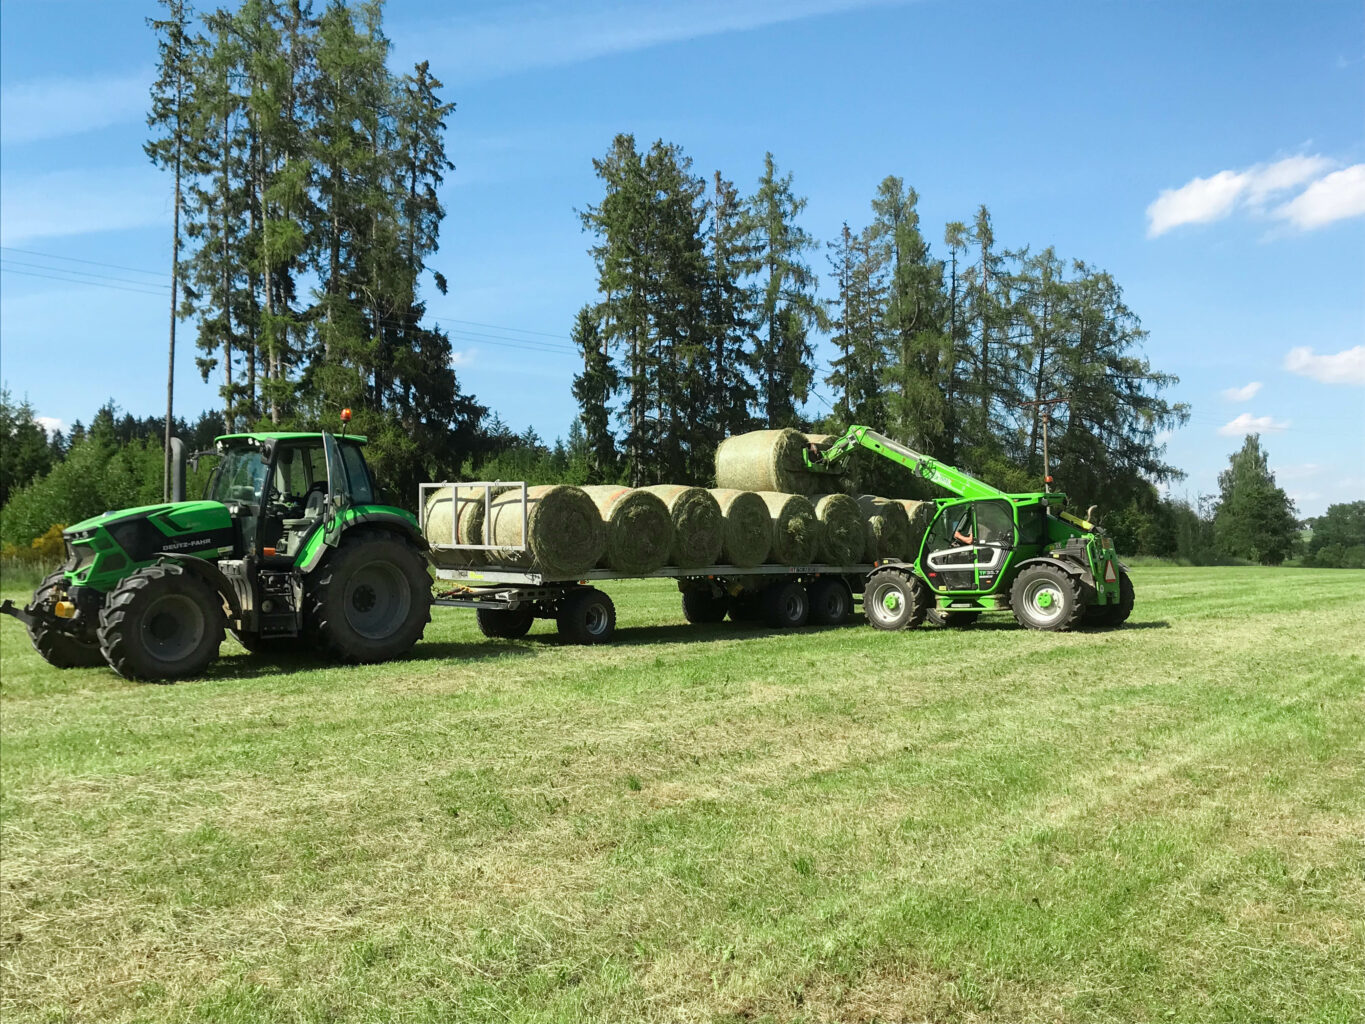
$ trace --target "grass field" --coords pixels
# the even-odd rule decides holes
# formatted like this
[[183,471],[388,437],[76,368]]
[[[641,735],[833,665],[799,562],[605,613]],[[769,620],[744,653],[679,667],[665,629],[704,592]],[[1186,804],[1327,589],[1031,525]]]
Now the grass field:
[[0,622],[3,675],[3,906],[0,1015],[6,1021],[980,1021],[1362,1021],[1365,1011],[1365,572],[1153,568],[1134,570],[1139,605],[1127,629],[1065,636],[1023,632],[1002,616],[968,630],[881,634],[865,626],[783,633],[683,625],[676,592],[661,583],[618,584],[619,642],[604,649],[562,648],[544,623],[525,642],[484,642],[467,612],[439,612],[413,659],[351,670],[250,659],[231,643],[209,679],[172,686],[131,685],[102,670],[57,672],[38,661],[17,622]]

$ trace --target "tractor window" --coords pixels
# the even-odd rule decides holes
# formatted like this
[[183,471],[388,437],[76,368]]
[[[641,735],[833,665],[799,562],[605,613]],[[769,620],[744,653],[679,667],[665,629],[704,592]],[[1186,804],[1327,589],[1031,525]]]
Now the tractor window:
[[977,527],[976,543],[1012,546],[1014,542],[1014,530],[1011,512],[1008,504],[1002,501],[976,502],[974,507]]
[[208,498],[226,504],[235,502],[259,507],[268,467],[260,450],[256,448],[236,448],[225,453],[217,468],[209,489]]
[[360,447],[352,443],[340,445],[347,479],[349,495],[352,502],[358,504],[371,504],[375,502],[373,485]]
[[297,499],[304,498],[309,492],[313,485],[321,479],[325,484],[325,479],[320,472],[315,471],[314,462],[314,449],[290,446],[280,448],[277,455],[274,484],[275,493]]

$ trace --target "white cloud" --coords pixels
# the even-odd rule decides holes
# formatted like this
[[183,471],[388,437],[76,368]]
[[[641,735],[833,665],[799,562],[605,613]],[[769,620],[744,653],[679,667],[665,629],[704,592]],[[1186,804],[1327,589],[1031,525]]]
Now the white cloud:
[[1312,230],[1340,220],[1365,215],[1365,162],[1331,173],[1312,183],[1300,194],[1277,209],[1275,214],[1304,230]]
[[475,347],[462,350],[453,350],[450,357],[450,366],[458,368],[467,367],[473,363],[476,351]]
[[34,422],[40,425],[49,436],[60,430],[64,430],[64,423],[60,418],[41,416],[34,416]]
[[16,180],[0,179],[3,201],[0,205],[0,242],[14,247],[41,238],[79,235],[139,227],[165,222],[169,234],[170,189],[164,177],[151,166],[120,169],[52,172]]
[[483,80],[535,69],[575,64],[611,54],[635,51],[667,43],[751,29],[827,14],[906,2],[902,0],[655,0],[649,4],[621,0],[601,0],[576,4],[504,3],[474,14],[391,27],[396,48],[403,53],[432,55],[443,80]]
[[1225,388],[1221,393],[1223,398],[1232,402],[1244,402],[1249,400],[1257,394],[1263,386],[1262,382],[1252,382],[1242,387]]
[[1319,155],[1297,155],[1268,164],[1258,164],[1244,170],[1224,170],[1208,177],[1195,177],[1180,188],[1163,190],[1147,209],[1148,237],[1156,237],[1180,225],[1210,222],[1223,219],[1241,205],[1260,212],[1272,197],[1318,179],[1334,166],[1334,161]]
[[1252,433],[1273,433],[1282,431],[1290,425],[1289,421],[1283,421],[1275,420],[1269,416],[1254,417],[1248,413],[1242,413],[1228,423],[1219,428],[1218,433],[1224,436],[1239,436]]
[[149,91],[154,76],[151,70],[132,73],[81,78],[72,76],[28,80],[6,85],[0,92],[0,141],[7,145],[44,140],[81,133],[118,123],[138,121],[144,117],[150,104]]
[[1309,479],[1318,476],[1324,468],[1316,463],[1302,463],[1300,464],[1290,464],[1277,469],[1276,474],[1278,478],[1288,481]]
[[1311,347],[1296,347],[1290,350],[1285,357],[1284,368],[1294,373],[1309,377],[1324,383],[1336,383],[1365,385],[1365,345],[1359,345],[1334,354],[1317,355]]

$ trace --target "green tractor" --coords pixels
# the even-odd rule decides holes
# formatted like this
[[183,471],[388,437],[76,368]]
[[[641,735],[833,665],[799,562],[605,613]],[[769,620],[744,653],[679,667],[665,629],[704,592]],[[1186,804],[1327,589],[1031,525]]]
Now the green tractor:
[[430,617],[431,595],[423,538],[411,513],[380,503],[363,454],[364,437],[314,433],[243,433],[219,437],[211,454],[220,456],[202,501],[184,501],[184,446],[173,438],[172,502],[110,512],[70,526],[64,532],[68,561],[44,580],[25,609],[4,601],[0,611],[24,621],[35,649],[56,668],[105,665],[131,680],[164,681],[200,674],[217,656],[227,629],[250,651],[310,649],[343,662],[381,662],[406,654],[420,638]]
[[1091,522],[1061,510],[1067,495],[1056,492],[1007,493],[905,446],[865,426],[853,426],[823,452],[813,446],[804,453],[806,465],[814,471],[834,471],[844,459],[861,448],[891,460],[957,497],[935,500],[934,516],[927,528],[917,557],[911,562],[890,560],[879,563],[866,582],[863,604],[866,617],[875,628],[893,630],[917,627],[927,620],[946,626],[966,626],[987,610],[1010,609],[1023,627],[1060,632],[1080,626],[1114,627],[1126,621],[1134,606],[1134,590],[1125,567],[1118,561],[1112,540]]

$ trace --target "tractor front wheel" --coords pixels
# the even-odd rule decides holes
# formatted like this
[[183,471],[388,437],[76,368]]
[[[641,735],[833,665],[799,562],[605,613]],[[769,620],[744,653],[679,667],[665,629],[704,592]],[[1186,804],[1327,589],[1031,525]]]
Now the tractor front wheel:
[[931,599],[925,586],[917,578],[898,570],[886,570],[875,575],[866,585],[863,602],[866,619],[874,628],[891,631],[920,627],[925,620]]
[[1086,606],[1082,599],[1080,585],[1072,575],[1052,565],[1041,564],[1025,568],[1015,580],[1011,590],[1011,605],[1017,622],[1027,628],[1048,631],[1067,631],[1079,624],[1084,616]]
[[1135,595],[1133,585],[1127,573],[1118,569],[1119,594],[1119,602],[1105,605],[1092,605],[1086,609],[1085,624],[1103,628],[1115,628],[1124,623],[1130,616],[1135,602]]
[[[49,664],[58,669],[93,667],[100,667],[106,663],[97,643],[85,642],[54,624],[39,622],[29,627],[28,632],[32,646]],[[48,603],[65,577],[65,572],[60,570],[43,579],[33,596],[29,611]]]
[[201,673],[217,656],[224,637],[224,615],[221,598],[200,579],[177,565],[164,563],[145,567],[122,580],[108,595],[100,615],[99,644],[105,661],[122,677],[146,681],[169,681]]
[[347,663],[388,661],[405,655],[421,638],[431,614],[431,581],[423,555],[411,544],[392,534],[368,532],[346,537],[308,583],[308,624],[321,649],[335,659]]

